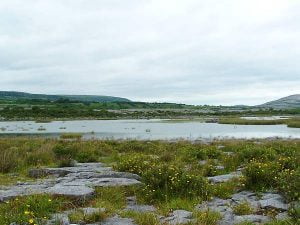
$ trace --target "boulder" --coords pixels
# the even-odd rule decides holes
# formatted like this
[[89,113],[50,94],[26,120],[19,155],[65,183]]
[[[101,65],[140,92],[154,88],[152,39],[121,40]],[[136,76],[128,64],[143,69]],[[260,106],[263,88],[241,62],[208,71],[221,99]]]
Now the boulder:
[[84,200],[89,199],[94,196],[95,192],[95,190],[94,189],[87,186],[69,186],[58,184],[48,189],[47,192],[54,195],[64,196],[74,198],[81,200]]
[[261,215],[244,215],[242,216],[235,216],[232,224],[239,224],[243,222],[248,222],[252,223],[261,224],[268,222],[271,220],[270,217],[265,216]]
[[231,199],[234,205],[240,204],[244,202],[248,202],[251,206],[252,208],[256,210],[258,209],[260,205],[259,206],[258,198],[254,192],[247,191],[243,191],[232,195]]
[[51,220],[50,220],[45,224],[48,225],[54,225],[58,224],[63,225],[70,225],[70,222],[67,214],[60,213],[58,214],[53,214],[51,218]]
[[268,193],[264,194],[259,202],[260,206],[260,207],[265,209],[270,208],[285,211],[287,211],[289,207],[289,205],[285,203],[285,202],[282,196],[278,194],[272,193]]
[[127,208],[126,206],[125,211],[129,211],[142,212],[140,213],[147,212],[152,212],[156,211],[156,208],[154,206],[148,205],[141,205],[137,204],[136,197],[134,196],[132,196],[127,198]]
[[117,216],[115,216],[110,218],[109,218],[100,223],[102,225],[135,225],[133,219],[125,218],[121,218]]

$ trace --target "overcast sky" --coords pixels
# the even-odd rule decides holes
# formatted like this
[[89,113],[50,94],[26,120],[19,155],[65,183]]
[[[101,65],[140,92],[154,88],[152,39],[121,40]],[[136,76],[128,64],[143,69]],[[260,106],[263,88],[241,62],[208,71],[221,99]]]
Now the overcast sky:
[[175,102],[194,104],[257,104],[288,95],[300,93],[300,0],[86,0],[0,0],[0,90],[12,90],[36,93],[59,94],[93,94],[119,96],[138,101]]

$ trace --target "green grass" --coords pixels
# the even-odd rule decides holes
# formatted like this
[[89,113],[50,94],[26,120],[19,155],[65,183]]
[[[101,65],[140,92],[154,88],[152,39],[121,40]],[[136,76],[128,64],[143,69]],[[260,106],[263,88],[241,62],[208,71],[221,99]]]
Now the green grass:
[[93,207],[105,208],[109,213],[116,213],[125,208],[126,204],[126,197],[127,197],[135,195],[136,190],[136,187],[105,187],[101,188],[97,188],[96,191],[96,195],[92,202]]
[[47,219],[51,217],[49,216],[70,204],[66,199],[60,198],[54,198],[50,196],[46,195],[35,195],[33,196],[18,198],[6,202],[0,205],[0,225],[8,225],[15,222],[19,224],[41,224],[43,219]]

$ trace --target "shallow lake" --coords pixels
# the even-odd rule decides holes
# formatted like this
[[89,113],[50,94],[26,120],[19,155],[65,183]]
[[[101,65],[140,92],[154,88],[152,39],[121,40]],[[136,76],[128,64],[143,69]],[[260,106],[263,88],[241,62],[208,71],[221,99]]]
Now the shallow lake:
[[194,140],[199,139],[226,138],[268,138],[272,137],[289,138],[300,138],[300,128],[289,128],[285,125],[233,125],[210,123],[204,123],[200,121],[181,121],[157,120],[79,120],[75,121],[55,121],[48,123],[39,123],[32,121],[18,121],[0,122],[0,135],[40,135],[50,137],[58,137],[62,133],[82,133],[84,138],[113,139],[141,139],[145,140],[168,139],[168,140],[181,138]]

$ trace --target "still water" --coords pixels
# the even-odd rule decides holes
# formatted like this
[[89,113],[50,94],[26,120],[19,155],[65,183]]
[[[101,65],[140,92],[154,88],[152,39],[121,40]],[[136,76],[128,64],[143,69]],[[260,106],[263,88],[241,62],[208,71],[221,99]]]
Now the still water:
[[82,133],[84,138],[111,139],[134,139],[145,140],[166,139],[170,140],[179,138],[195,140],[196,139],[231,138],[268,138],[272,137],[287,138],[300,138],[300,128],[289,128],[285,125],[233,125],[210,123],[204,123],[200,121],[184,121],[178,122],[163,120],[79,120],[75,121],[55,121],[48,123],[37,123],[33,121],[16,121],[0,122],[0,134],[5,135],[9,134],[16,135],[39,135],[51,137],[56,137],[63,133]]

